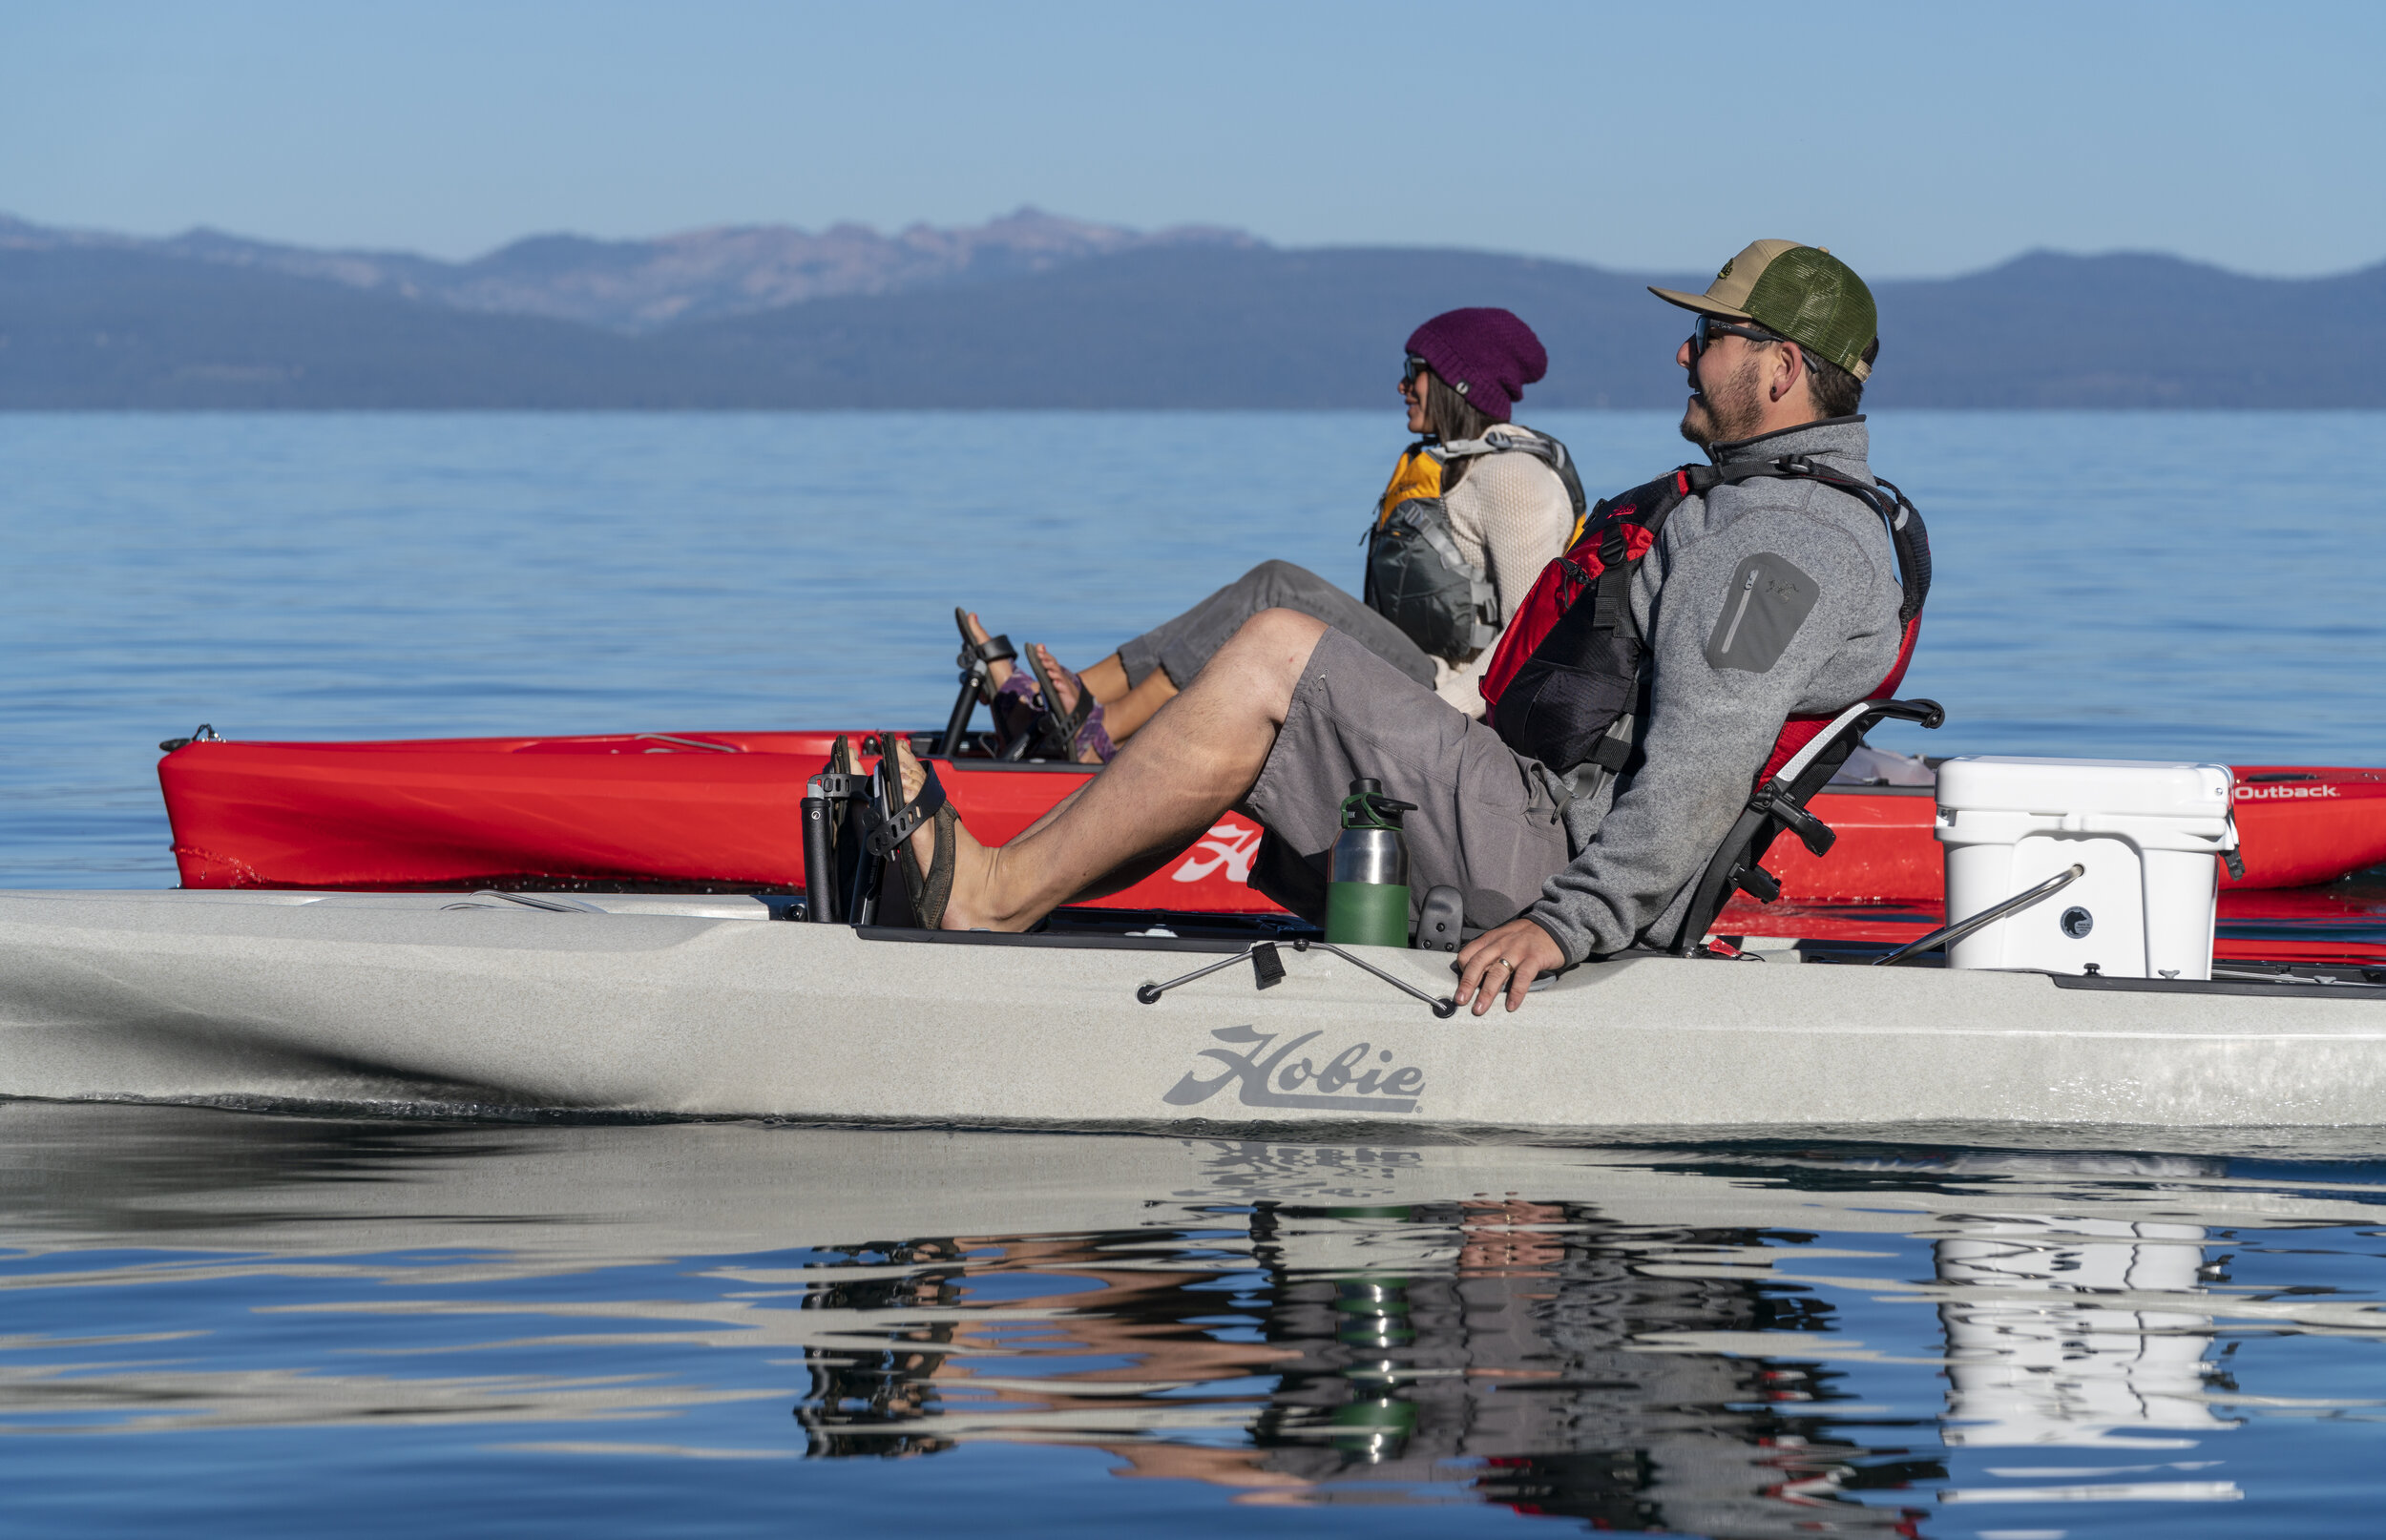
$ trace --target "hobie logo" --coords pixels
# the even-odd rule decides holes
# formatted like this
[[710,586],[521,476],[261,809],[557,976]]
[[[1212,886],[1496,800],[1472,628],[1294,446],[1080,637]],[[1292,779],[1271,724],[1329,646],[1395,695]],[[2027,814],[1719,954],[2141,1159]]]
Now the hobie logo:
[[1199,1071],[1187,1072],[1162,1098],[1170,1106],[1202,1104],[1232,1082],[1238,1087],[1240,1103],[1246,1106],[1406,1113],[1414,1112],[1424,1082],[1424,1072],[1414,1067],[1391,1068],[1394,1054],[1364,1041],[1351,1044],[1318,1064],[1319,1052],[1293,1059],[1294,1053],[1324,1034],[1313,1030],[1275,1046],[1278,1034],[1241,1025],[1216,1030],[1210,1035],[1221,1044],[1248,1045],[1241,1053],[1218,1047],[1202,1050],[1199,1055],[1225,1066],[1224,1072],[1205,1079]]
[[1223,870],[1229,882],[1247,885],[1255,854],[1263,836],[1261,829],[1246,827],[1230,818],[1222,820],[1198,843],[1172,875],[1174,882],[1200,883]]

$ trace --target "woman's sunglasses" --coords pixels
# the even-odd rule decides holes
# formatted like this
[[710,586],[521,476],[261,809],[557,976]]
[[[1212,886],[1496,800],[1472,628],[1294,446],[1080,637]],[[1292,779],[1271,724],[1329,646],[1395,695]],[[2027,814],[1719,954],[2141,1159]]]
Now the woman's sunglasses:
[[1404,388],[1413,388],[1419,376],[1430,371],[1431,365],[1421,357],[1412,354],[1405,356],[1401,384]]

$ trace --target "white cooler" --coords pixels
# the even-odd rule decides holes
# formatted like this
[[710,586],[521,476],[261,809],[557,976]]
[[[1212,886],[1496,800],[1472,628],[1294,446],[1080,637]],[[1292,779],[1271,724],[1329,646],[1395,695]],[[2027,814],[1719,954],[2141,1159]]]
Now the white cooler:
[[1944,847],[1948,923],[1977,914],[2079,864],[2085,873],[2056,893],[1957,942],[1949,953],[1950,968],[2020,968],[2121,977],[2209,978],[2220,854],[2235,848],[2229,768],[2214,764],[1958,756],[1938,766],[1936,837]]

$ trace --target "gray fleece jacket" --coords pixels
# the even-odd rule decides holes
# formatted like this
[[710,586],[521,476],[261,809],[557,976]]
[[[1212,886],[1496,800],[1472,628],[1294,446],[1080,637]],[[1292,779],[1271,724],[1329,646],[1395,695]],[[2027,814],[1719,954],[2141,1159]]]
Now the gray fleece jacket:
[[[1835,711],[1873,693],[1893,665],[1902,636],[1896,614],[1902,599],[1892,543],[1879,516],[1858,499],[1810,480],[1761,478],[1725,486],[1678,506],[1636,575],[1631,603],[1647,645],[1648,711],[1635,725],[1639,768],[1566,807],[1572,862],[1549,881],[1527,915],[1550,933],[1571,963],[1669,939],[1688,904],[1696,880],[1742,809],[1786,717]],[[1869,483],[1868,434],[1860,416],[1815,423],[1709,450],[1717,466],[1801,453]]]

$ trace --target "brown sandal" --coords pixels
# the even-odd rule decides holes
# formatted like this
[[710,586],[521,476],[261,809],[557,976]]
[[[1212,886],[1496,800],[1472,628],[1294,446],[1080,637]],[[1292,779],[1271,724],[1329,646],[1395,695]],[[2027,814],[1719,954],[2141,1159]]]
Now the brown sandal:
[[[927,778],[917,798],[903,801],[896,747],[909,744],[900,733],[885,732],[879,735],[882,753],[873,784],[873,825],[867,839],[870,853],[899,870],[912,912],[912,924],[920,928],[938,929],[953,885],[955,836],[958,819],[931,762],[920,761]],[[910,840],[923,822],[934,820],[936,844],[928,868],[924,872]],[[880,924],[893,923],[882,913]]]

